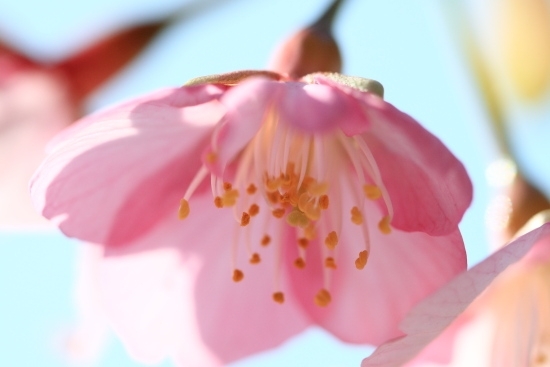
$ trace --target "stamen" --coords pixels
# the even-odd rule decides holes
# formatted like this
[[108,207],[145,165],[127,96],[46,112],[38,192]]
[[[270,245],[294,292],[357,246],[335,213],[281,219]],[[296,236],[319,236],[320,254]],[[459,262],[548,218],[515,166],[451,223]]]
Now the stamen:
[[293,210],[287,215],[286,219],[288,224],[295,227],[299,227],[304,228],[309,224],[309,220],[306,215],[302,212],[298,210]]
[[261,245],[264,246],[268,246],[271,241],[271,239],[269,235],[264,235],[264,236],[261,241]]
[[272,295],[274,301],[280,304],[283,304],[284,302],[285,301],[283,292],[277,292],[273,293],[273,297]]
[[187,218],[190,213],[190,209],[188,201],[185,199],[181,199],[180,202],[180,204],[178,212],[178,218],[181,220]]
[[358,258],[355,261],[355,265],[358,270],[360,270],[364,268],[366,266],[368,258],[368,251],[366,250],[359,252]]
[[224,192],[222,198],[222,202],[224,207],[229,207],[235,205],[236,202],[239,195],[239,194],[238,190],[234,189],[229,189]]
[[317,294],[314,299],[315,304],[321,307],[326,307],[331,301],[331,296],[329,292],[325,289],[321,289]]
[[272,214],[277,218],[282,218],[285,214],[285,209],[281,208],[278,208],[274,210],[273,209]]
[[256,204],[252,204],[249,209],[248,212],[250,215],[250,216],[254,216],[258,214],[259,212],[259,206]]
[[327,236],[325,239],[325,245],[326,245],[328,249],[333,250],[336,246],[338,243],[338,237],[336,232],[335,231],[331,231]]
[[363,222],[363,216],[361,212],[358,208],[357,206],[354,206],[351,211],[351,220],[354,224],[359,225],[361,225]]
[[299,238],[298,241],[298,246],[304,249],[308,247],[309,242],[307,238]]
[[248,213],[244,212],[243,211],[240,224],[241,226],[245,226],[249,224],[250,220],[250,215]]
[[218,208],[223,208],[223,199],[221,197],[217,196],[218,197],[215,197],[214,201],[214,205]]
[[306,205],[306,210],[305,208],[304,214],[306,214],[307,218],[313,221],[315,221],[319,219],[321,214],[321,212],[320,208],[316,207],[315,206],[313,202],[311,202]]
[[303,258],[299,257],[294,261],[294,265],[298,268],[300,269],[304,269],[306,265],[306,264]]
[[335,261],[333,257],[329,257],[325,258],[325,267],[333,269],[336,269],[337,267]]
[[308,186],[307,190],[311,195],[316,196],[320,196],[326,194],[328,190],[328,183],[324,182],[320,182],[318,183],[316,182]]
[[257,190],[256,186],[254,184],[250,184],[247,189],[247,193],[251,195],[255,193]]
[[244,278],[244,274],[241,270],[237,269],[236,268],[233,272],[233,276],[232,278],[234,282],[239,282]]
[[227,182],[224,182],[223,185],[223,189],[226,191],[228,191],[232,189],[232,184]]
[[320,209],[324,210],[328,209],[329,205],[329,199],[328,195],[322,195],[319,199],[319,205]]
[[369,185],[367,184],[363,186],[363,190],[366,197],[371,200],[375,200],[379,199],[382,195],[381,191],[378,187],[374,185]]
[[249,261],[252,264],[257,264],[261,262],[261,259],[258,253],[253,253]]
[[391,232],[390,222],[391,220],[390,216],[384,216],[380,221],[378,225],[380,231],[384,234],[390,234]]

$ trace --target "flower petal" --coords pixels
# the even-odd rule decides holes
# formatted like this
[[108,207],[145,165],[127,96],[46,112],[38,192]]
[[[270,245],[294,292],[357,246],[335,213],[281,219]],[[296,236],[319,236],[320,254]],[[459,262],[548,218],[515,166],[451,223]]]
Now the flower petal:
[[391,223],[393,227],[407,231],[420,231],[433,235],[444,235],[450,233],[456,229],[465,211],[472,201],[472,184],[462,163],[436,138],[409,116],[401,112],[389,104],[377,110],[371,108],[372,127],[363,135],[378,165],[385,187],[389,194],[395,212]]
[[[324,244],[309,245],[307,251],[307,267],[302,270],[291,268],[289,270],[293,279],[294,293],[314,321],[342,340],[349,342],[377,344],[402,335],[398,327],[399,323],[414,305],[458,274],[466,269],[466,254],[460,233],[456,231],[446,236],[434,237],[421,232],[411,233],[394,230],[389,234],[384,234],[377,228],[381,215],[372,202],[364,211],[363,216],[368,223],[370,248],[369,258],[364,269],[358,270],[355,265],[359,252],[366,249],[366,241],[361,226],[352,223],[350,219],[344,217],[339,242],[332,255],[337,263],[337,269],[321,269],[323,259],[319,250]],[[331,304],[324,308],[316,306],[313,301],[316,291],[327,286],[323,282],[323,270],[329,275],[327,279],[332,299]],[[353,205],[350,198],[343,197],[342,208],[351,208]],[[296,251],[289,251],[287,262],[297,256]]]
[[391,223],[393,227],[408,231],[420,231],[433,235],[444,235],[455,231],[465,211],[472,201],[472,184],[463,165],[440,140],[425,129],[410,116],[400,111],[374,94],[362,92],[337,83],[319,74],[315,76],[316,82],[337,87],[351,96],[362,102],[368,123],[346,123],[341,126],[346,135],[362,134],[375,159],[394,208],[394,215]]
[[356,122],[365,123],[364,115],[358,102],[338,89],[326,85],[308,84],[297,82],[287,82],[283,83],[261,78],[252,78],[235,87],[227,93],[222,100],[228,111],[220,128],[216,133],[212,147],[219,159],[212,169],[219,175],[224,169],[256,134],[266,119],[275,118],[289,125],[294,129],[308,133],[316,133],[329,131],[340,127],[343,120],[351,124]]
[[[117,334],[121,337],[131,354],[142,361],[151,363],[158,362],[162,357],[170,355],[182,366],[210,366],[226,363],[253,353],[277,346],[289,337],[303,330],[308,323],[290,298],[281,306],[272,300],[275,253],[272,248],[267,248],[259,265],[248,264],[247,259],[237,258],[237,264],[246,276],[238,284],[231,280],[231,259],[232,247],[228,237],[236,223],[230,210],[214,208],[210,195],[195,195],[190,200],[191,209],[196,209],[185,221],[179,221],[173,217],[165,218],[155,229],[130,246],[109,249],[102,263],[102,280],[108,315]],[[250,239],[259,239],[260,233],[251,228]],[[261,220],[259,213],[253,220]]]
[[[224,112],[214,99],[220,95],[222,89],[212,86],[200,86],[162,91],[107,110],[83,120],[67,133],[53,149],[35,175],[31,183],[31,192],[35,205],[46,218],[56,220],[64,233],[87,241],[111,245],[119,245],[138,237],[149,229],[167,211],[177,212],[178,202],[200,165],[199,153],[206,145],[214,125]],[[186,107],[202,103],[195,107]]]
[[524,257],[532,248],[547,247],[550,234],[550,224],[546,224],[517,239],[466,272],[462,273],[435,293],[418,304],[407,316],[402,323],[400,328],[406,335],[400,338],[387,342],[381,346],[369,357],[362,361],[362,367],[380,367],[401,366],[406,362],[410,360],[443,331],[494,279],[498,275],[508,267]]

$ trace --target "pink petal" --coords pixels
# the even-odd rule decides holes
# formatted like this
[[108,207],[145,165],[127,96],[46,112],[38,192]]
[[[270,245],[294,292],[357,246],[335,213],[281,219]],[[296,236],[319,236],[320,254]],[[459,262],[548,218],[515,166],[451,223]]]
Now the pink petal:
[[[89,241],[110,245],[118,245],[136,238],[148,230],[167,212],[177,212],[179,201],[190,181],[200,166],[199,152],[206,146],[214,125],[225,111],[214,101],[207,103],[221,94],[220,89],[212,86],[203,86],[162,91],[88,117],[71,129],[53,149],[35,175],[31,183],[31,192],[36,207],[48,218],[57,221],[65,234]],[[188,107],[199,103],[205,103],[196,107]]]
[[401,112],[389,104],[382,106],[370,106],[369,112],[372,118],[371,123],[372,127],[363,135],[379,167],[384,184],[389,194],[395,213],[391,223],[393,227],[408,231],[420,231],[433,235],[443,235],[455,231],[465,211],[472,201],[472,184],[462,163],[435,137],[409,116]]
[[400,328],[407,335],[386,343],[378,348],[373,355],[362,361],[362,367],[399,366],[410,360],[441,333],[493,280],[497,276],[509,266],[515,263],[522,258],[533,248],[537,251],[537,247],[548,247],[546,239],[550,236],[550,224],[545,224],[537,229],[517,239],[466,272],[462,273],[442,288],[419,304],[407,315]]
[[[182,366],[211,366],[224,364],[253,353],[277,346],[291,336],[301,332],[308,324],[291,298],[281,305],[272,300],[275,250],[268,248],[262,254],[262,263],[255,265],[248,264],[242,235],[237,263],[246,276],[239,284],[231,280],[232,243],[230,233],[239,228],[230,210],[214,208],[210,195],[195,195],[190,200],[191,214],[185,221],[179,221],[173,216],[163,219],[155,229],[130,246],[110,249],[102,263],[102,280],[108,315],[116,332],[120,336],[132,355],[143,362],[155,363],[170,355]],[[249,235],[253,243],[259,243],[260,232],[252,228]],[[261,221],[260,214],[252,219]],[[283,274],[279,281],[286,282]]]
[[[334,251],[334,255],[337,265],[337,270],[324,270],[329,274],[332,303],[325,308],[318,307],[313,302],[314,295],[322,288],[327,287],[323,284],[322,259],[319,249],[325,246],[323,242],[325,236],[320,236],[320,243],[310,244],[307,249],[306,268],[302,270],[293,267],[289,269],[293,281],[294,293],[314,321],[342,340],[346,342],[379,344],[389,339],[404,335],[398,328],[399,323],[413,306],[458,274],[466,269],[466,256],[462,239],[458,230],[446,236],[433,237],[421,232],[411,233],[393,230],[391,234],[382,234],[378,229],[378,222],[382,215],[372,202],[363,213],[368,222],[370,245],[370,256],[365,269],[359,270],[354,266],[359,252],[365,249],[365,242],[361,227],[352,223],[349,217],[344,217],[339,243]],[[354,205],[350,196],[342,198],[342,208],[350,208]],[[295,247],[290,247],[287,256],[287,263],[298,256]]]
[[270,118],[279,119],[294,129],[308,133],[316,133],[329,131],[340,127],[343,121],[353,122],[358,121],[365,123],[364,116],[357,101],[336,88],[324,85],[316,85],[297,82],[276,82],[271,80],[259,78],[252,78],[235,87],[227,93],[221,101],[229,109],[224,119],[224,123],[216,133],[213,143],[213,147],[219,158],[217,165],[212,169],[219,174],[235,157],[256,134],[264,122]]
[[78,271],[75,288],[75,304],[78,315],[77,321],[68,333],[64,341],[64,351],[71,362],[82,364],[96,362],[104,348],[109,335],[109,330],[101,301],[98,274],[98,266],[103,255],[103,247],[91,244],[81,244],[77,267]]
[[339,84],[321,75],[314,75],[314,81],[340,89],[352,98],[362,103],[362,108],[365,114],[364,122],[357,120],[347,120],[341,127],[348,136],[362,134],[366,141],[380,170],[382,179],[391,199],[395,214],[392,220],[392,226],[407,231],[421,231],[433,235],[444,235],[455,231],[465,211],[472,201],[472,185],[464,167],[440,140],[425,129],[411,117],[374,94],[362,92]]

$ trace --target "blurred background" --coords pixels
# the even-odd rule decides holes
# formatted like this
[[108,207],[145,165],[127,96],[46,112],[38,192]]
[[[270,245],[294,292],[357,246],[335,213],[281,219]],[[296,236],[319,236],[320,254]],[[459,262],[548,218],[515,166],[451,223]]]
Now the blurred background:
[[[26,209],[26,180],[39,162],[45,141],[56,131],[83,114],[165,86],[177,86],[194,77],[242,69],[264,69],[275,46],[294,31],[314,20],[330,2],[326,0],[280,1],[226,0],[100,0],[94,2],[17,0],[0,0],[0,220],[0,366],[140,366],[128,358],[121,343],[111,337],[97,359],[83,362],[66,357],[66,337],[78,316],[73,289],[78,273],[79,243],[64,237]],[[514,158],[520,165],[524,180],[547,196],[550,192],[550,173],[547,147],[550,135],[548,78],[550,73],[550,18],[547,0],[410,1],[394,0],[377,1],[347,0],[337,17],[334,32],[343,53],[344,73],[379,80],[385,87],[385,99],[418,120],[448,146],[465,165],[474,183],[474,201],[461,224],[470,266],[487,256],[496,231],[502,228],[508,203],[500,199],[513,174],[514,167],[500,158]],[[330,366],[356,366],[372,350],[368,347],[343,345],[319,329],[310,329],[278,349],[234,363],[232,367],[301,365]],[[517,54],[536,63],[527,65]],[[168,360],[159,366],[172,366]]]

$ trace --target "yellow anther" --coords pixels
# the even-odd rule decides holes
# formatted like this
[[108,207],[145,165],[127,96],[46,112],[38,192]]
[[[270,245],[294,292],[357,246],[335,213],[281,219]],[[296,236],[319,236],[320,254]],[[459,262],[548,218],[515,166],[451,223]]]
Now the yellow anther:
[[301,211],[305,211],[308,203],[310,199],[310,195],[307,193],[303,193],[299,196],[298,203],[298,207]]
[[391,233],[391,229],[390,224],[391,218],[388,216],[384,216],[380,221],[378,225],[379,230],[384,234],[389,234]]
[[299,247],[303,248],[303,249],[307,248],[309,244],[309,240],[306,238],[299,238],[297,241]]
[[336,232],[335,231],[331,231],[327,236],[325,239],[325,245],[331,250],[333,250],[336,246],[338,243],[338,237]]
[[206,154],[205,158],[206,162],[211,163],[212,163],[216,162],[217,158],[217,154],[213,152],[210,152]]
[[366,198],[373,200],[376,200],[380,198],[382,194],[380,188],[374,185],[365,184],[363,187],[364,195],[365,193]]
[[272,214],[277,218],[282,218],[285,214],[285,209],[281,208],[278,208],[274,210],[273,209]]
[[311,202],[307,204],[304,212],[308,218],[309,219],[314,221],[319,219],[321,214],[321,212],[320,208],[315,206],[313,202]]
[[259,206],[256,204],[252,204],[249,209],[248,212],[250,215],[250,216],[254,216],[258,214],[259,212]]
[[369,255],[367,250],[364,250],[359,253],[358,257],[355,261],[355,265],[357,269],[361,270],[362,269],[366,266],[368,259],[368,255]]
[[271,241],[271,239],[269,235],[264,235],[261,241],[261,245],[264,246],[268,246]]
[[315,304],[318,306],[322,307],[326,307],[331,301],[331,296],[329,292],[325,289],[321,289],[316,295],[314,299]]
[[265,186],[268,191],[274,191],[278,189],[280,185],[280,179],[278,178],[271,179],[267,178],[265,182]]
[[315,182],[309,185],[308,184],[307,190],[311,195],[316,196],[320,196],[326,194],[328,191],[328,183],[324,182]]
[[236,202],[239,195],[239,194],[238,190],[232,189],[225,191],[222,197],[222,203],[224,207],[229,207],[235,205]]
[[298,193],[294,190],[290,190],[281,195],[279,200],[283,203],[288,203],[294,206],[298,205],[299,199]]
[[223,199],[220,197],[218,196],[214,198],[214,205],[218,208],[223,208],[224,204],[223,206]]
[[293,210],[287,215],[286,219],[287,223],[292,226],[297,227],[304,228],[309,224],[309,220],[305,214],[299,210]]
[[323,195],[319,197],[319,202],[318,204],[320,209],[324,210],[328,209],[329,205],[329,199],[328,195]]
[[245,212],[243,212],[242,215],[240,224],[241,226],[245,226],[249,224],[251,218],[249,214]]
[[301,258],[297,258],[294,262],[294,264],[297,268],[301,269],[304,269],[306,265],[306,264],[303,258],[299,257]]
[[244,274],[241,270],[237,269],[236,268],[233,272],[233,274],[232,278],[234,282],[239,282],[244,278]]
[[247,193],[251,195],[255,193],[257,190],[256,186],[254,184],[250,184],[247,189]]
[[222,199],[222,207],[230,207],[235,205],[236,203],[236,198],[232,197],[228,197],[224,196]]
[[235,189],[231,189],[231,188],[227,190],[226,191],[224,194],[225,197],[232,198],[237,198],[239,195],[239,191]]
[[190,213],[190,209],[188,201],[185,199],[181,199],[178,211],[178,218],[181,220],[187,218]]
[[254,252],[249,260],[249,262],[252,264],[257,264],[261,262],[261,259],[259,254]]
[[227,182],[224,182],[223,185],[224,190],[227,191],[231,190],[232,188],[232,184]]
[[326,258],[325,259],[325,267],[333,269],[337,269],[335,261],[333,257],[328,257]]
[[283,292],[274,292],[272,296],[274,301],[280,304],[284,303],[284,301],[285,301]]
[[351,211],[351,220],[354,224],[361,225],[363,222],[363,216],[357,206],[354,206]]

